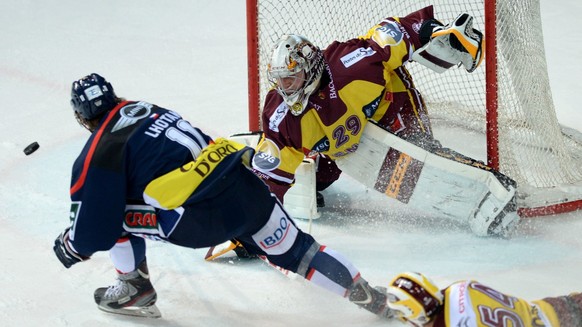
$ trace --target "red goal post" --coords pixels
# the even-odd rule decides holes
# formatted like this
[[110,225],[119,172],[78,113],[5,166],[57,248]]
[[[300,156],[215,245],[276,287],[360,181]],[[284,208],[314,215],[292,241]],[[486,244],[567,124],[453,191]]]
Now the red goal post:
[[442,74],[437,74],[416,63],[406,64],[424,98],[434,123],[460,127],[471,133],[483,133],[486,140],[485,150],[488,164],[516,180],[519,186],[519,212],[522,217],[543,216],[582,209],[582,136],[581,132],[561,127],[557,120],[548,79],[543,39],[539,0],[524,0],[517,2],[510,0],[443,0],[423,1],[375,0],[247,0],[248,87],[249,91],[249,130],[259,130],[262,102],[269,87],[266,78],[266,63],[273,44],[284,33],[300,33],[322,48],[335,40],[345,40],[361,35],[386,16],[401,16],[428,5],[434,5],[436,18],[448,22],[464,11],[475,17],[475,27],[485,31],[486,55],[483,64],[470,75],[462,68],[454,68]]

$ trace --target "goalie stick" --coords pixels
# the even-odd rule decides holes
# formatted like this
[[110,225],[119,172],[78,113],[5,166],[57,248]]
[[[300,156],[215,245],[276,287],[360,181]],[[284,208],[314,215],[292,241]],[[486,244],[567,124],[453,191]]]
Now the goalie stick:
[[230,240],[224,243],[214,246],[210,247],[205,257],[205,261],[212,261],[219,257],[226,258],[235,256],[242,259],[250,259],[257,258],[268,264],[268,265],[291,279],[295,279],[297,274],[289,270],[280,267],[272,263],[268,260],[266,256],[262,255],[250,255],[238,240]]

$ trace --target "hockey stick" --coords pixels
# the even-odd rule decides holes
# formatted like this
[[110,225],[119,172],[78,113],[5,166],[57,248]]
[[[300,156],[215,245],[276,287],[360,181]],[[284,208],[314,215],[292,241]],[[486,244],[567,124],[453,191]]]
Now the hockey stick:
[[231,251],[235,253],[238,258],[244,258],[248,259],[257,258],[268,264],[268,265],[281,273],[286,276],[292,279],[296,278],[297,274],[291,271],[271,263],[265,255],[250,255],[238,240],[231,240],[224,243],[220,244],[216,246],[210,247],[205,257],[205,261],[212,261],[217,258],[223,256]]

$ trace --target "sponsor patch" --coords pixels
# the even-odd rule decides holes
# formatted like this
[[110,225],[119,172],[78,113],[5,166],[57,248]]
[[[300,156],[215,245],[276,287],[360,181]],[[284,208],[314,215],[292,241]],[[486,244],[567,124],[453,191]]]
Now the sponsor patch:
[[374,187],[378,191],[384,193],[388,196],[398,200],[403,203],[408,203],[413,192],[423,167],[423,163],[413,158],[406,154],[390,148],[386,156]]
[[329,98],[331,99],[335,99],[339,96],[337,96],[337,92],[335,87],[333,74],[329,65],[326,65],[326,70],[330,78],[330,80],[327,87],[329,90]]
[[285,102],[281,102],[281,104],[276,108],[274,113],[269,118],[269,129],[275,132],[279,132],[278,126],[282,121],[285,117],[288,111],[289,111],[289,107]]
[[82,202],[80,201],[73,201],[71,204],[69,217],[72,224],[69,234],[70,239],[73,240],[75,239],[76,219],[77,218],[81,208]]
[[363,106],[363,110],[362,108],[364,114],[367,118],[371,118],[374,115],[378,108],[382,98],[382,95],[381,95],[375,99],[371,102]]
[[396,164],[392,175],[389,181],[385,194],[393,198],[397,197],[399,193],[407,170],[412,160],[410,156],[404,153],[401,153]]
[[324,137],[314,145],[309,153],[320,153],[328,151],[330,148],[330,144],[329,140],[326,135],[325,137]]
[[119,112],[121,117],[116,123],[112,129],[112,133],[134,124],[141,119],[148,117],[150,115],[153,105],[145,102],[137,102],[139,103],[130,104],[125,106],[121,108]]
[[412,26],[413,31],[417,33],[420,33],[421,28],[423,23],[424,23],[424,20],[420,21],[422,22],[413,23]]
[[81,207],[82,202],[78,201],[75,201],[71,203],[70,211],[70,215],[69,217],[71,222],[73,222],[76,218],[77,217]]
[[281,163],[280,156],[280,151],[276,144],[272,141],[268,139],[264,139],[259,145],[256,153],[253,159],[252,166],[260,170],[265,171],[271,171],[279,167]]
[[373,32],[372,38],[376,43],[382,47],[398,45],[403,39],[403,34],[400,30],[395,22],[390,21],[385,24],[379,27]]
[[347,68],[348,68],[355,64],[364,58],[374,55],[377,52],[371,48],[364,48],[362,47],[355,50],[340,58],[341,61],[343,65]]
[[124,219],[124,229],[129,232],[136,233],[144,233],[149,234],[158,232],[158,218],[155,210],[152,206],[142,205],[127,205],[126,207]]
[[268,222],[256,233],[252,237],[256,244],[258,244],[263,251],[270,255],[280,255],[286,253],[293,245],[298,235],[298,231],[289,218],[281,209],[278,205],[276,205]]

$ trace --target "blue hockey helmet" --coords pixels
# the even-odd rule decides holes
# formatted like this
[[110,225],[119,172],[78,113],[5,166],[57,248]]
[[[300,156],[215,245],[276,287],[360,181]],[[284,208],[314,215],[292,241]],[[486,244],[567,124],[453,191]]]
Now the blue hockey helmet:
[[106,81],[103,77],[96,73],[92,73],[72,83],[71,96],[71,104],[75,112],[77,117],[88,121],[100,117],[108,111],[114,108],[119,101],[110,83]]

